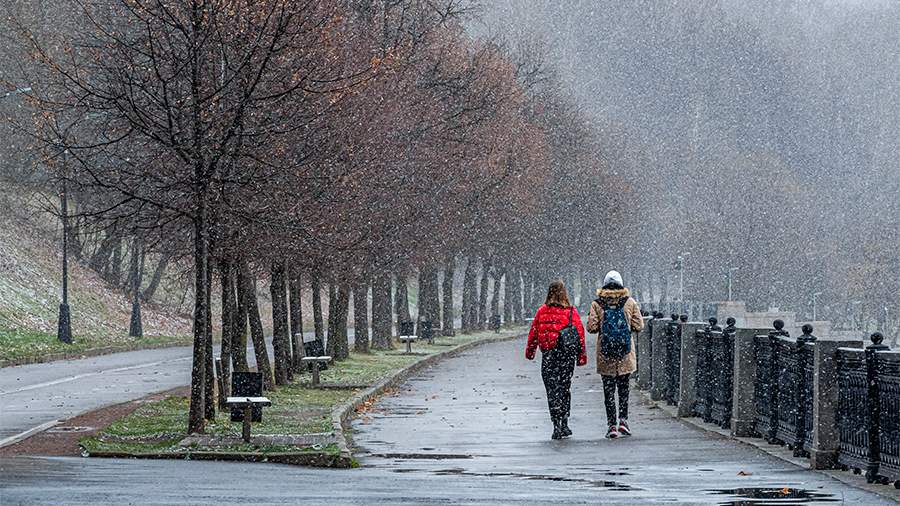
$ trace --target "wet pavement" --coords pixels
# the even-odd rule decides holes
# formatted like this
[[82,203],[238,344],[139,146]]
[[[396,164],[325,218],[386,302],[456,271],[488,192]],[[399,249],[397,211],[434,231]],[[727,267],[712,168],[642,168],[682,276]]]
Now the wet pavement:
[[633,395],[631,421],[634,437],[606,441],[600,378],[587,367],[577,369],[573,389],[572,439],[552,442],[538,363],[524,360],[522,340],[483,346],[448,360],[408,381],[353,423],[362,469],[344,471],[261,464],[61,458],[19,458],[0,460],[0,504],[211,504],[220,503],[287,504],[655,504],[895,504],[888,500],[848,486],[820,474],[799,468],[744,445],[691,428],[657,410],[641,405]]

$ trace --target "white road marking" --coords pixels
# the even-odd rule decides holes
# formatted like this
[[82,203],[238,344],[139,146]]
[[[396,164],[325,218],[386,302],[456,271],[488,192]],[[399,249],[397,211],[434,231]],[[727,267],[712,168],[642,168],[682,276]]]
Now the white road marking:
[[149,363],[104,370],[81,374],[41,383],[30,385],[7,391],[0,391],[0,395],[12,394],[46,387],[77,380],[83,378],[108,373],[113,373],[144,368],[151,367],[167,363],[189,360],[191,356],[178,358]]

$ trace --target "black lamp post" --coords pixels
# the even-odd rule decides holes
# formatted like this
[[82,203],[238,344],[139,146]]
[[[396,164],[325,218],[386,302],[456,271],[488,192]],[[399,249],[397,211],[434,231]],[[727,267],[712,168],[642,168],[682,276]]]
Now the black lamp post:
[[63,230],[63,234],[62,251],[63,255],[62,262],[62,301],[59,307],[58,330],[58,340],[71,345],[72,341],[70,310],[68,302],[68,261],[67,242],[69,234],[67,195],[67,151],[63,149],[62,154],[64,175],[63,173],[62,187],[60,195]]

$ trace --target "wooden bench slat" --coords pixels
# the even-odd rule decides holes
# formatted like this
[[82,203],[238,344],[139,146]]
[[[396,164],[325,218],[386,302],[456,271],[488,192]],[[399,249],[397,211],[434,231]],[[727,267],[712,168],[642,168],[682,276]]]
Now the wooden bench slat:
[[329,356],[322,356],[318,357],[303,357],[300,361],[307,362],[324,362],[331,361],[333,357]]

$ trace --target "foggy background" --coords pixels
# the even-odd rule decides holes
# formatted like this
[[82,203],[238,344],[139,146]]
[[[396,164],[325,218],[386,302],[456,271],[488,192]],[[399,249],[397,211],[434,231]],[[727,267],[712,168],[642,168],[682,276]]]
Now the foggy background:
[[[725,299],[725,271],[734,267],[734,298],[747,300],[753,307],[780,306],[808,317],[812,294],[820,291],[818,312],[846,326],[883,324],[897,315],[900,263],[897,256],[900,183],[897,160],[900,125],[897,84],[900,80],[900,3],[884,1],[691,1],[497,0],[483,3],[483,19],[471,26],[478,33],[544,41],[548,47],[548,62],[600,132],[611,168],[641,183],[630,198],[636,238],[622,240],[622,261],[633,274],[632,283],[658,291],[673,280],[672,262],[679,253],[689,253],[685,258],[685,299]],[[643,272],[642,263],[666,275],[661,279]]]

